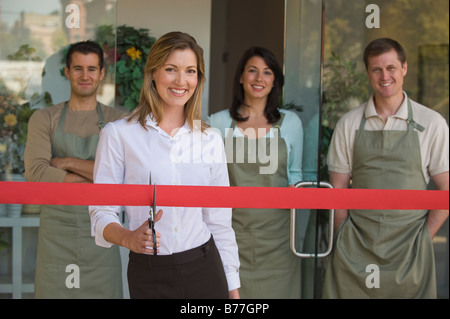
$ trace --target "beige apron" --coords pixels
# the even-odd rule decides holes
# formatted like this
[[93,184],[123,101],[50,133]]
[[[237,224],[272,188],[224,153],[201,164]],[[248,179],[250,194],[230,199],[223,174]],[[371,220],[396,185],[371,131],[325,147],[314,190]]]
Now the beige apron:
[[[324,298],[436,298],[436,289],[434,256],[431,238],[426,222],[427,210],[350,210],[348,218],[338,228],[335,238],[335,247],[328,261],[324,285]],[[408,99],[408,129],[404,131],[364,131],[365,117],[363,116],[360,127],[356,134],[354,146],[352,187],[356,189],[408,189],[425,190],[427,185],[422,171],[420,148],[418,134],[413,128],[423,131],[423,127],[414,122],[411,104]],[[375,285],[379,282],[379,288]]]
[[[35,280],[35,298],[122,298],[122,280],[120,256],[118,247],[114,246],[108,249],[97,246],[90,232],[90,220],[87,206],[74,206],[44,205],[40,215],[40,221]],[[94,160],[99,137],[97,133],[86,138],[82,138],[76,135],[62,132],[68,107],[66,102],[61,114],[57,128],[52,136],[52,157],[73,157],[88,160]],[[96,105],[99,119],[99,126],[104,125],[103,116],[100,106]],[[79,281],[79,288],[74,287]]]
[[[301,289],[300,284],[300,260],[291,253],[289,243],[289,229],[290,217],[289,210],[283,209],[254,209],[234,208],[232,222],[235,232],[239,250],[241,287],[239,290],[241,298],[300,298]],[[281,138],[279,130],[284,114],[274,126],[273,130],[278,142],[278,166],[276,172],[272,174],[260,174],[260,167],[266,167],[267,163],[261,163],[258,159],[258,143],[264,143],[268,154],[270,149],[271,138],[264,137],[253,141],[244,137],[232,137],[232,131],[228,134],[226,143],[232,139],[233,151],[232,157],[227,153],[230,182],[231,186],[245,186],[288,187],[287,166],[287,149],[285,141]],[[234,120],[231,125],[232,130],[236,129]],[[243,161],[239,159],[239,153],[244,155]],[[250,159],[257,159],[255,163]]]

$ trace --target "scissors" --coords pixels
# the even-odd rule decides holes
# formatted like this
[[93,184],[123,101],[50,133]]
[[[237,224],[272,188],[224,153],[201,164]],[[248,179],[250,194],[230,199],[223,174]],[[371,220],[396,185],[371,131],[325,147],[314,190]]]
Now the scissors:
[[[153,204],[150,208],[148,221],[149,223],[149,227],[152,231],[153,245],[154,254],[156,257],[157,253],[157,249],[156,234],[154,226],[155,226],[156,205],[156,183],[154,186]],[[151,185],[151,175],[150,173],[149,181],[149,185]]]

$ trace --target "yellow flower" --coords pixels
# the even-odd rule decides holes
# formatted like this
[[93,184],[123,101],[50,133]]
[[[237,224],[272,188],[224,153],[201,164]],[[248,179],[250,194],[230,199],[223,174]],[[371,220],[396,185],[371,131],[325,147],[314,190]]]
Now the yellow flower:
[[133,47],[129,48],[131,49],[126,50],[126,53],[130,56],[132,60],[135,60],[137,57],[137,59],[141,59],[141,56],[142,52],[138,50],[133,46]]
[[4,116],[4,120],[7,125],[11,126],[11,127],[16,125],[17,123],[17,117],[13,114],[8,114]]

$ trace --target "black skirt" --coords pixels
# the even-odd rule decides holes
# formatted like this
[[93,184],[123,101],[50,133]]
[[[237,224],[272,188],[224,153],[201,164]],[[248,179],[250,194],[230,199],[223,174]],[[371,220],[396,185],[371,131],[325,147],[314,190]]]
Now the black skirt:
[[130,294],[130,298],[135,299],[228,299],[228,287],[221,258],[212,236],[210,240],[204,244],[196,248],[183,252],[170,255],[154,255],[138,254],[130,251],[127,275]]

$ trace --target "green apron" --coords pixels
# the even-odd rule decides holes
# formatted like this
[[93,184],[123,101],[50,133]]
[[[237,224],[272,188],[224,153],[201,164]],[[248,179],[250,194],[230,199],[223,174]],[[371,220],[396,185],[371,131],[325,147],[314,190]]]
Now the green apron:
[[[431,238],[426,221],[427,217],[427,210],[350,210],[348,217],[338,228],[335,238],[335,247],[328,261],[324,285],[324,298],[436,298],[436,289],[434,255]],[[373,131],[364,131],[365,117],[363,116],[360,127],[356,133],[354,146],[352,187],[356,189],[406,189],[425,190],[427,185],[422,171],[420,147],[418,135],[414,128],[423,131],[423,127],[414,122],[411,104],[408,99],[408,129],[404,131],[391,130]],[[373,285],[379,282],[379,287]]]
[[[88,206],[74,206],[44,205],[41,211],[36,265],[35,286],[35,298],[122,298],[122,280],[120,255],[118,247],[114,246],[108,249],[97,246],[90,232],[91,227]],[[88,160],[94,160],[99,137],[97,133],[84,139],[74,134],[62,132],[68,106],[67,101],[60,115],[59,123],[52,137],[52,157],[73,157]],[[104,124],[102,111],[98,103],[97,108],[100,129]],[[75,286],[79,281],[79,289]]]
[[[300,260],[291,253],[289,244],[290,224],[290,217],[289,210],[283,209],[261,209],[233,208],[232,224],[236,234],[236,238],[239,250],[241,287],[239,290],[241,298],[300,298],[301,289],[300,284]],[[227,148],[227,157],[230,182],[231,186],[243,186],[288,187],[287,166],[287,149],[285,141],[280,137],[279,128],[284,117],[283,113],[281,119],[274,125],[273,132],[278,141],[278,166],[276,172],[272,174],[260,174],[260,167],[269,166],[260,162],[258,156],[258,143],[265,143],[266,155],[270,149],[271,138],[264,137],[256,140],[251,140],[244,137],[232,137],[232,129],[227,136],[226,146],[231,140],[234,152],[231,156]],[[233,121],[230,128],[235,129],[235,121]],[[243,155],[243,159],[238,155]]]

